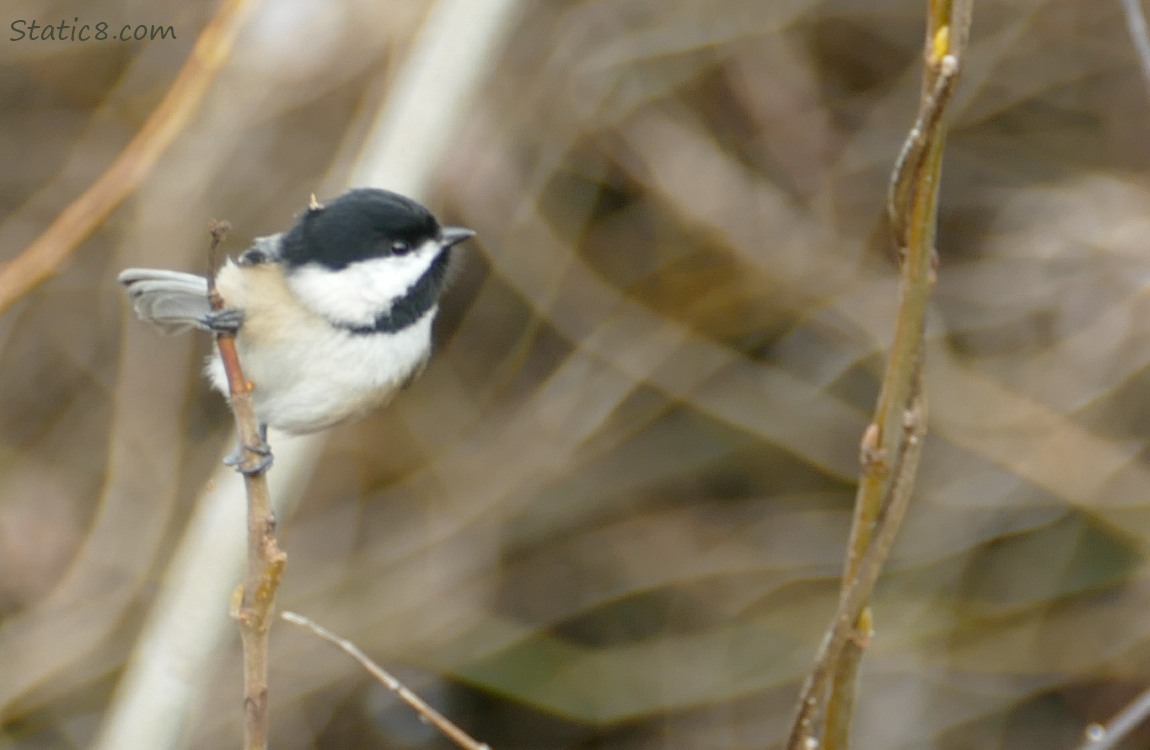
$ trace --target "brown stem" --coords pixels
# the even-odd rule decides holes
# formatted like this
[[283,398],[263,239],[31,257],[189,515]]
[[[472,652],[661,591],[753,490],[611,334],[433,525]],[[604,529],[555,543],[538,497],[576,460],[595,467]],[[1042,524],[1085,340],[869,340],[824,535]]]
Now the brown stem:
[[[287,556],[280,550],[275,536],[276,528],[265,470],[253,471],[263,457],[253,448],[263,443],[251,397],[252,385],[244,378],[233,334],[219,331],[216,336],[216,345],[227,376],[230,402],[242,446],[244,477],[247,500],[248,551],[246,569],[239,604],[233,608],[233,615],[239,624],[244,663],[245,750],[266,750],[268,741],[268,661],[270,624],[274,609],[275,596]],[[212,259],[229,227],[225,222],[213,222],[210,226]],[[209,296],[213,310],[222,309],[224,302],[210,281]]]

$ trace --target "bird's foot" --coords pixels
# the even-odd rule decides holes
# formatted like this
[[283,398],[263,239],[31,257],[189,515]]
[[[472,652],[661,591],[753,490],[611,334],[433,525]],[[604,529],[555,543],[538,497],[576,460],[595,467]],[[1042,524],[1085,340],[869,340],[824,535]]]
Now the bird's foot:
[[[235,452],[226,456],[223,461],[225,465],[232,466],[238,471],[248,476],[252,476],[264,473],[273,465],[274,458],[271,448],[267,441],[266,436],[267,426],[261,426],[258,444],[244,446],[242,442]],[[256,455],[255,459],[249,462],[246,457],[248,451]]]

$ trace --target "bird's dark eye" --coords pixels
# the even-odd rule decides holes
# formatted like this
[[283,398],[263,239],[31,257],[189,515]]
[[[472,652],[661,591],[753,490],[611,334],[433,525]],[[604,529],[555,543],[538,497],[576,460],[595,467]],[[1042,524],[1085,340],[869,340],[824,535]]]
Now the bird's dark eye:
[[267,252],[257,248],[251,248],[242,253],[237,260],[237,263],[242,266],[254,266],[267,263],[271,260]]
[[393,254],[402,256],[408,254],[412,249],[411,245],[404,241],[394,241],[391,247]]

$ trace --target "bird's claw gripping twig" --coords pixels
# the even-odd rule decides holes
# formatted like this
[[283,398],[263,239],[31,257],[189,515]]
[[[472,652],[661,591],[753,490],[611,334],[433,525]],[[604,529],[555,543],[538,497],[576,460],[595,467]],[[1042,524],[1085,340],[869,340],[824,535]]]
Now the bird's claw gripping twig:
[[[250,476],[264,473],[270,468],[274,461],[274,457],[270,446],[267,441],[267,425],[261,425],[259,431],[259,442],[253,445],[245,445],[242,441],[236,451],[226,456],[223,461],[224,465],[233,466],[241,473]],[[260,457],[250,464],[247,463],[246,456],[247,450]]]

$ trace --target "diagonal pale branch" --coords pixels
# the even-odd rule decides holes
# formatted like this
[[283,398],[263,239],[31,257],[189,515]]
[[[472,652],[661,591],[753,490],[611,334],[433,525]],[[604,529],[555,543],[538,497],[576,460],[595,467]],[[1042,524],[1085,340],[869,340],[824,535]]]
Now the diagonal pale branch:
[[1150,717],[1150,689],[1146,689],[1125,707],[1106,725],[1092,724],[1086,728],[1086,739],[1077,750],[1112,750],[1120,745],[1130,733]]
[[902,260],[899,307],[892,344],[873,421],[864,432],[860,453],[861,473],[839,603],[812,670],[804,684],[787,746],[788,750],[804,750],[814,746],[839,750],[848,746],[858,666],[871,633],[870,595],[892,546],[913,489],[925,429],[926,407],[922,388],[923,342],[927,309],[935,278],[935,234],[938,188],[945,131],[944,117],[958,77],[960,59],[969,33],[972,0],[930,0],[924,58],[926,73],[920,112],[900,154],[892,178],[889,212],[892,230]]
[[423,720],[434,726],[464,750],[491,750],[487,744],[478,742],[420,698],[393,676],[364,654],[362,650],[349,640],[340,637],[306,617],[292,612],[284,612],[281,616],[284,620],[302,627],[308,630],[318,637],[336,646],[353,658],[367,671],[420,715]]
[[98,179],[60,213],[48,228],[14,259],[0,266],[0,314],[49,276],[79,245],[147,176],[164,152],[186,125],[205,96],[210,85],[228,57],[246,11],[253,3],[248,0],[224,0],[215,15],[199,35],[187,60],[163,98],[136,135]]

